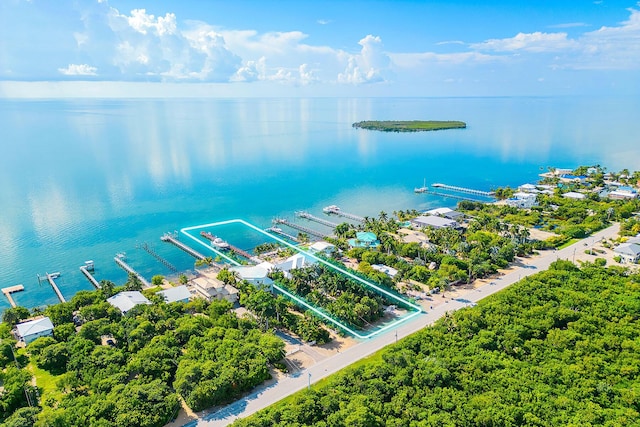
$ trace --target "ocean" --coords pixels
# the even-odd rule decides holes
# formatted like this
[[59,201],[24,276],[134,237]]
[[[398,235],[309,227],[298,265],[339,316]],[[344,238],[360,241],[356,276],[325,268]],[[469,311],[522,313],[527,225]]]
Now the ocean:
[[[124,284],[127,274],[112,260],[117,253],[125,252],[129,264],[149,279],[156,274],[168,275],[172,272],[141,247],[148,247],[182,271],[193,270],[195,260],[172,245],[159,241],[162,234],[190,226],[240,217],[265,229],[275,217],[294,219],[294,212],[301,209],[322,216],[322,207],[333,204],[358,215],[376,216],[381,212],[455,205],[457,201],[413,192],[414,187],[437,182],[485,190],[535,181],[549,166],[570,168],[585,164],[599,164],[611,170],[640,169],[640,100],[629,98],[379,98],[119,100],[0,100],[0,208],[0,287],[23,284],[26,291],[12,294],[17,303],[30,308],[58,302],[50,285],[37,279],[46,273],[61,272],[56,282],[67,300],[80,290],[93,288],[78,268],[87,260],[95,261],[95,277]],[[414,133],[384,133],[352,128],[352,123],[363,120],[461,120],[467,122],[467,129]],[[244,249],[258,243],[243,235],[223,236]],[[0,311],[10,307],[7,299],[0,295]]]

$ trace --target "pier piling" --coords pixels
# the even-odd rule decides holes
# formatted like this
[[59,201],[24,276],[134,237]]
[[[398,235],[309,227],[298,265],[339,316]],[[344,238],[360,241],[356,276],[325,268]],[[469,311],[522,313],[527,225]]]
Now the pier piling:
[[2,288],[2,293],[4,293],[8,300],[11,306],[14,308],[16,307],[16,303],[13,299],[11,294],[15,292],[24,291],[24,286],[21,284],[13,286],[10,287]]

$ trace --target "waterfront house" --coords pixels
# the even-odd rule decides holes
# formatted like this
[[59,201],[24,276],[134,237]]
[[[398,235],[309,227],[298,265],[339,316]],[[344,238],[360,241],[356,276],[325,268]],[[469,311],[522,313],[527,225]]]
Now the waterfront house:
[[16,330],[18,339],[27,345],[36,339],[43,336],[52,336],[53,334],[54,326],[49,317],[41,317],[41,318],[30,320],[16,325]]
[[151,305],[151,303],[141,292],[137,291],[123,291],[107,299],[106,301],[113,306],[119,310],[124,315],[133,308],[138,305],[143,304],[147,305]]
[[336,249],[335,245],[324,241],[319,241],[312,244],[309,248],[309,252],[313,254],[318,253],[326,256],[330,256]]
[[515,207],[529,209],[532,207],[537,205],[537,196],[535,193],[521,192],[517,192],[510,198],[504,201],[506,205]]
[[372,264],[371,267],[375,270],[379,271],[386,274],[388,276],[393,279],[398,273],[398,270],[389,266],[381,264]]
[[638,193],[636,189],[632,187],[624,186],[619,186],[613,191],[609,192],[608,197],[611,199],[619,200],[632,199],[638,197]]
[[430,215],[442,217],[454,220],[464,215],[463,213],[454,210],[446,207],[438,208],[429,210],[424,212],[424,215]]
[[634,243],[623,243],[612,250],[620,257],[622,263],[637,263],[640,259],[640,244]]
[[228,270],[237,272],[240,279],[244,280],[256,286],[261,287],[267,286],[270,290],[273,282],[268,276],[269,272],[275,267],[272,263],[266,261],[254,266],[234,266]]
[[582,200],[586,198],[586,196],[585,194],[571,191],[563,194],[562,195],[563,197],[576,200]]
[[157,296],[158,295],[162,296],[166,303],[179,302],[188,302],[191,297],[191,293],[185,284],[180,286],[174,287],[164,290],[157,292]]
[[430,215],[428,216],[420,216],[411,220],[412,226],[418,228],[426,228],[431,227],[436,229],[443,228],[458,228],[459,226],[458,222],[454,220],[437,216]]
[[234,304],[238,299],[239,291],[234,287],[223,282],[212,276],[206,275],[193,279],[191,282],[194,286],[195,291],[209,301],[213,299],[224,299]]
[[520,192],[527,193],[535,193],[539,192],[538,188],[535,185],[527,183],[522,185],[521,184],[518,188],[519,193]]
[[372,232],[356,232],[356,238],[347,240],[351,247],[374,248],[378,247],[380,245],[380,241],[377,238],[376,234]]

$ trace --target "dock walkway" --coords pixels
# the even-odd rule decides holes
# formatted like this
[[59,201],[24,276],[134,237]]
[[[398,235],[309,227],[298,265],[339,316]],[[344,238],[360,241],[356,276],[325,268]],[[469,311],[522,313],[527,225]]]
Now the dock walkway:
[[299,239],[296,237],[283,231],[281,228],[275,227],[272,227],[265,229],[265,231],[283,236],[290,240],[294,242],[299,243]]
[[62,303],[66,302],[66,300],[59,289],[54,279],[59,277],[61,273],[57,272],[55,273],[46,273],[46,277],[51,286],[56,294],[58,298]]
[[331,205],[324,208],[323,207],[323,212],[326,214],[332,214],[359,222],[364,222],[364,217],[359,216],[357,215],[342,211],[339,207],[335,205]]
[[142,275],[137,272],[124,261],[124,256],[121,254],[119,254],[114,257],[114,261],[122,268],[128,273],[135,275],[142,283],[144,288],[149,288],[153,286],[148,282]]
[[338,224],[332,222],[315,216],[305,211],[298,211],[297,213],[296,211],[296,216],[312,221],[328,227],[332,229],[332,230],[336,228]]
[[171,243],[173,244],[187,253],[197,259],[204,261],[207,260],[205,256],[192,248],[179,241],[176,236],[175,236],[170,233],[165,233],[161,238],[162,241]]
[[477,202],[481,201],[479,199],[470,197],[468,196],[459,195],[446,193],[430,190],[424,190],[426,191],[421,191],[422,194],[427,194],[436,196],[443,197],[451,198],[459,200],[464,200]]
[[282,224],[312,236],[316,237],[320,239],[324,238],[326,234],[291,222],[285,219],[279,219],[277,218],[272,221],[275,224]]
[[11,294],[15,292],[24,291],[24,286],[21,284],[13,286],[10,287],[2,288],[2,293],[4,293],[8,300],[11,306],[14,308],[17,306],[14,300],[13,299]]
[[433,183],[432,187],[459,192],[470,194],[478,196],[488,197],[492,197],[496,194],[492,191],[484,191],[468,188],[455,186],[439,183]]
[[90,272],[88,271],[87,266],[81,266],[79,269],[91,283],[96,289],[101,289],[101,285],[100,284]]

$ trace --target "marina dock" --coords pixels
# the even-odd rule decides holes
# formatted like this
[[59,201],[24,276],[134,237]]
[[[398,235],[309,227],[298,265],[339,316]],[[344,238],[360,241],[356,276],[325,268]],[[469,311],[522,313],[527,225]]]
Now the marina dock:
[[148,253],[172,272],[175,273],[179,270],[175,267],[175,266],[168,261],[162,257],[151,247],[145,242],[140,245],[141,250],[142,249]]
[[492,197],[496,194],[492,191],[484,191],[473,189],[463,187],[453,186],[445,184],[439,183],[434,183],[431,187],[437,188],[441,188],[445,190],[448,190],[485,197]]
[[60,275],[59,271],[51,274],[47,273],[46,272],[46,277],[51,286],[56,294],[58,298],[62,303],[66,302],[66,300],[59,289],[54,279],[58,278]]
[[323,212],[326,214],[332,214],[359,222],[364,222],[364,218],[360,216],[342,211],[339,207],[335,205],[331,205],[324,208],[323,207]]
[[11,287],[2,288],[2,293],[4,293],[8,300],[11,306],[14,308],[17,306],[11,295],[12,293],[17,292],[24,291],[24,287],[21,283],[20,285],[11,286]]
[[89,263],[90,262],[86,262],[85,265],[81,266],[79,269],[96,289],[101,289],[101,285],[100,284],[90,272],[89,270],[93,270],[93,262]]
[[299,243],[299,241],[296,237],[285,232],[280,228],[276,227],[272,227],[265,229],[265,231],[283,236],[290,240],[294,242]]
[[285,219],[281,219],[275,218],[277,219],[272,220],[273,224],[282,224],[312,236],[322,239],[327,234],[324,234],[315,230],[293,223]]
[[149,288],[153,286],[141,275],[137,272],[124,261],[124,254],[117,254],[114,258],[114,260],[120,267],[124,269],[127,273],[135,275],[142,283],[144,288]]
[[298,211],[297,213],[296,211],[296,216],[321,224],[328,227],[332,229],[332,230],[336,228],[338,224],[332,222],[315,216],[305,211]]
[[[247,259],[248,259],[257,264],[261,263],[263,261],[248,252],[237,247],[227,242],[224,242],[224,247],[218,247],[214,244],[212,244],[212,247],[217,250],[226,249],[230,250],[235,253]],[[213,243],[221,239],[209,232],[201,231],[200,235]]]
[[204,261],[206,260],[206,257],[202,254],[193,249],[181,242],[177,239],[177,235],[178,234],[174,235],[170,233],[166,233],[160,238],[164,242],[168,242],[173,244],[195,258]]
[[440,192],[427,189],[422,191],[418,193],[427,194],[428,194],[441,197],[451,198],[459,200],[464,200],[477,202],[480,200],[467,196],[459,195]]

